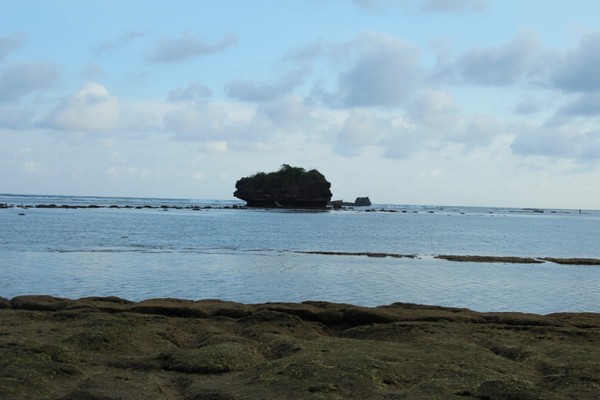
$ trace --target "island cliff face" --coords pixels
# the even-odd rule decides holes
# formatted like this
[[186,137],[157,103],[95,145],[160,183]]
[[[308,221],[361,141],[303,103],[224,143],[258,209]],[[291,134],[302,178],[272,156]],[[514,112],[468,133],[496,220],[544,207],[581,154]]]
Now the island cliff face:
[[326,208],[332,196],[330,189],[331,185],[320,172],[314,169],[309,171],[305,169],[284,164],[279,171],[268,173],[260,172],[252,176],[242,178],[236,182],[236,189],[234,196],[247,202],[248,207],[265,207],[272,208],[279,207],[302,208]]

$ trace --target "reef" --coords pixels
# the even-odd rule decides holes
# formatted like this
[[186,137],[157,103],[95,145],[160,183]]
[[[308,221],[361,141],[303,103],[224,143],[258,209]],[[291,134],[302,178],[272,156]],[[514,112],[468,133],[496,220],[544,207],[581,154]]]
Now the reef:
[[560,313],[543,316],[534,314],[477,312],[466,309],[397,303],[373,308],[324,302],[245,304],[216,300],[152,299],[136,302],[114,297],[92,297],[73,300],[48,296],[22,296],[0,300],[0,399],[104,399],[204,399],[227,400],[274,399],[595,399],[600,391],[600,313]]

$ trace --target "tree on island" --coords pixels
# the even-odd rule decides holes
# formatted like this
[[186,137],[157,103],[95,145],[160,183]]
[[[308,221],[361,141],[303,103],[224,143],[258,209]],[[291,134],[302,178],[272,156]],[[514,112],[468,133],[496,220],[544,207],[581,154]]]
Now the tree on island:
[[260,172],[248,177],[242,178],[236,182],[234,196],[247,202],[248,207],[270,207],[317,208],[325,208],[333,196],[330,190],[331,185],[320,172],[315,169],[307,171],[303,168],[283,164],[278,171],[268,173]]

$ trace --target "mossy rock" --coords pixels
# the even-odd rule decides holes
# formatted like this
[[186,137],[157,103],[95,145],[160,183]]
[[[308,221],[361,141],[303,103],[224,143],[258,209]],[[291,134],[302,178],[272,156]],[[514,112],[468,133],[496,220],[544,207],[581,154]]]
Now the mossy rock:
[[158,358],[163,368],[168,370],[187,373],[210,374],[218,374],[233,371],[242,371],[262,363],[266,361],[263,355],[256,349],[250,346],[235,342],[226,342],[207,346],[196,349],[183,349],[167,353],[161,354]]
[[26,295],[28,296],[18,296],[11,299],[12,308],[17,309],[21,309],[35,311],[56,311],[61,309],[67,305],[71,300],[44,295],[32,296]]
[[85,379],[58,400],[124,400],[129,399],[160,400],[169,398],[156,380],[146,375],[134,374],[126,372],[118,372],[95,374]]
[[0,350],[0,399],[28,399],[31,393],[37,393],[40,398],[51,398],[55,392],[55,382],[67,382],[80,374],[75,355],[67,349],[53,345],[30,342],[4,344]]

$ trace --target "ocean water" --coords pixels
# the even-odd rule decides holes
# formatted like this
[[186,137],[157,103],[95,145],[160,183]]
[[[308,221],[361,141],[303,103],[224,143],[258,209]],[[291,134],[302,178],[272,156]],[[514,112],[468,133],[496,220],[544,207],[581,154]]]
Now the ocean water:
[[[352,210],[311,212],[231,208],[243,204],[236,201],[5,195],[0,195],[0,204],[7,204],[9,208],[0,208],[0,296],[8,298],[26,294],[46,294],[71,298],[112,295],[135,300],[162,297],[197,299],[216,298],[249,303],[320,300],[372,306],[400,302],[471,308],[480,311],[518,311],[540,313],[571,311],[600,312],[600,267],[553,264],[460,263],[433,258],[440,254],[538,257],[571,257],[600,258],[600,212],[592,210],[545,210],[397,205],[380,205]],[[415,258],[378,258],[355,255],[333,255],[307,254],[302,252],[376,252],[411,255]],[[40,204],[75,205],[98,205],[102,208],[34,208]]]

